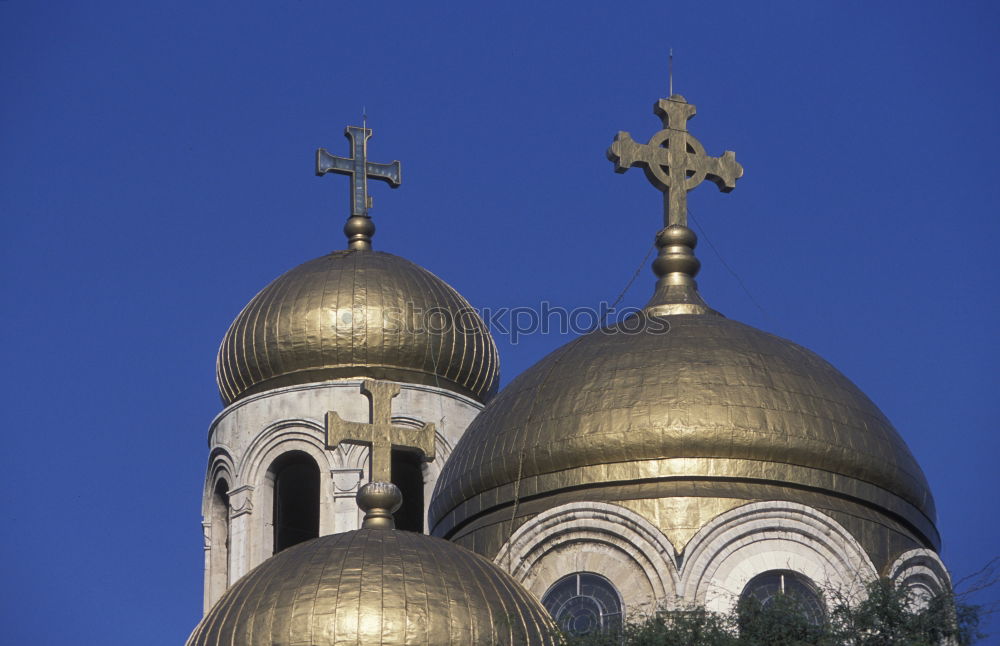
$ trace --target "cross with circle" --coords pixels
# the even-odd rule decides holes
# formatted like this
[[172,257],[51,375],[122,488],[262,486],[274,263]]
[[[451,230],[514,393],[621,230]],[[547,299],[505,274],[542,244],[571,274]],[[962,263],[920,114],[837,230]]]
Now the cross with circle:
[[633,166],[641,167],[651,183],[664,193],[664,225],[687,226],[687,208],[686,193],[707,179],[715,183],[722,192],[730,192],[735,188],[736,180],[743,176],[743,168],[735,159],[735,152],[725,151],[721,157],[708,157],[701,143],[687,131],[687,121],[695,115],[697,109],[681,95],[675,94],[668,99],[660,99],[654,106],[654,112],[662,119],[663,129],[652,136],[646,145],[634,141],[628,132],[619,131],[607,153],[608,160],[614,162],[616,173],[623,173]]

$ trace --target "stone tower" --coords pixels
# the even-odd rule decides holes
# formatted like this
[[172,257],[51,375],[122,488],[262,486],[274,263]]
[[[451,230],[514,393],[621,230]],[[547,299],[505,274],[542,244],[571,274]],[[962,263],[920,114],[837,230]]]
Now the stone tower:
[[401,257],[370,248],[374,227],[368,214],[367,177],[399,183],[399,164],[374,164],[367,161],[368,128],[349,127],[345,133],[352,143],[352,157],[339,159],[320,149],[317,155],[317,175],[330,171],[351,175],[351,216],[347,224],[348,248],[311,260],[287,272],[262,289],[237,316],[221,343],[217,361],[217,380],[225,408],[210,425],[208,466],[203,497],[205,548],[205,606],[206,612],[235,581],[268,558],[286,548],[311,538],[358,529],[361,519],[354,497],[373,472],[392,470],[392,480],[403,492],[405,504],[395,515],[400,529],[424,532],[431,494],[442,466],[472,420],[498,388],[498,352],[485,324],[464,298],[434,274]]

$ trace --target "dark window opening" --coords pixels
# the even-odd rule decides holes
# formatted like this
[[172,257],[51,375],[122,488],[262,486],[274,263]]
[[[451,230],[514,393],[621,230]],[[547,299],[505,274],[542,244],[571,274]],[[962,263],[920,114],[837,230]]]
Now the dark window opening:
[[392,483],[398,487],[402,494],[402,504],[400,508],[394,515],[396,529],[424,533],[424,486],[422,468],[423,460],[420,454],[413,452],[393,449],[391,455]]
[[216,484],[213,496],[213,510],[212,527],[213,533],[212,540],[214,548],[217,537],[221,537],[225,555],[227,555],[230,548],[230,502],[228,494],[229,486],[225,480],[219,480]]
[[218,598],[226,589],[228,585],[230,541],[230,500],[228,495],[229,485],[225,480],[219,479],[213,489],[210,525],[210,595],[213,600]]
[[313,459],[303,452],[291,452],[278,458],[271,468],[274,474],[274,553],[319,536],[319,500],[320,476],[318,467]]

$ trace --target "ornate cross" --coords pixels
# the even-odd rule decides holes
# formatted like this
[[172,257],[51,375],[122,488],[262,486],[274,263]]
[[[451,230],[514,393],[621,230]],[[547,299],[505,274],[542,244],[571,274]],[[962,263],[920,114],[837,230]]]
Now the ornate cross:
[[629,132],[619,131],[607,153],[608,159],[616,164],[616,173],[623,173],[633,166],[642,167],[649,181],[664,193],[664,226],[679,225],[687,227],[686,194],[707,178],[715,183],[721,191],[728,193],[734,189],[736,182],[743,174],[743,168],[735,159],[735,152],[725,151],[721,157],[708,157],[701,143],[687,131],[687,121],[696,114],[696,108],[681,95],[675,94],[668,99],[660,99],[654,106],[654,113],[661,117],[664,129],[653,135],[647,144],[643,145],[633,140]]
[[391,424],[391,400],[401,392],[399,386],[395,383],[365,379],[360,391],[370,399],[370,423],[347,422],[332,410],[326,414],[327,449],[335,449],[342,443],[367,444],[370,448],[370,482],[391,482],[391,452],[393,448],[410,450],[421,453],[428,459],[433,459],[435,454],[435,425],[427,422],[419,429]]
[[316,152],[316,175],[321,176],[329,172],[351,176],[351,217],[368,217],[367,209],[371,207],[371,200],[368,195],[367,177],[387,182],[392,188],[397,188],[401,183],[401,170],[399,160],[388,164],[380,164],[367,161],[367,141],[372,135],[372,130],[365,127],[349,126],[345,128],[345,135],[351,142],[351,157],[347,158],[334,156],[321,147]]

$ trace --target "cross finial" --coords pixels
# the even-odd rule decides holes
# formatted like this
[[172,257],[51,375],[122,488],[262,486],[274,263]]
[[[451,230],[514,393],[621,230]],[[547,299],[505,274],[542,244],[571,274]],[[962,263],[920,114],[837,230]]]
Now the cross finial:
[[619,131],[607,153],[608,159],[615,163],[615,172],[623,173],[633,166],[641,167],[652,184],[664,193],[664,225],[687,226],[687,209],[686,194],[705,179],[712,181],[724,192],[730,192],[743,174],[743,168],[735,159],[735,153],[726,150],[721,157],[708,157],[701,143],[687,131],[687,121],[696,114],[696,108],[681,95],[675,94],[666,99],[660,99],[654,106],[654,112],[662,119],[663,129],[652,136],[646,145],[634,141],[628,132]]
[[365,127],[349,126],[345,128],[345,135],[350,141],[351,157],[340,157],[332,155],[322,148],[316,150],[316,175],[321,176],[329,172],[351,176],[350,199],[351,216],[344,228],[350,250],[370,250],[375,227],[368,214],[368,210],[373,204],[368,192],[367,179],[371,178],[386,182],[393,188],[397,188],[401,183],[401,169],[399,160],[388,164],[375,163],[367,161],[367,143],[373,131],[367,128],[365,119]]
[[391,420],[391,402],[401,391],[396,383],[366,379],[361,384],[361,392],[370,399],[370,423],[345,422],[334,410],[326,414],[327,447],[332,450],[344,443],[364,444],[370,446],[370,481],[375,482],[391,482],[391,452],[393,448],[404,449],[419,453],[431,461],[435,455],[435,425],[429,422],[418,428],[394,425]]
[[623,173],[633,166],[641,167],[651,183],[664,193],[664,228],[657,234],[655,244],[659,251],[652,268],[658,277],[655,293],[643,310],[652,317],[679,314],[719,314],[707,306],[698,293],[695,279],[701,265],[693,252],[698,238],[687,226],[687,207],[686,194],[705,179],[711,180],[724,192],[730,192],[743,174],[743,167],[736,161],[734,152],[727,151],[717,158],[707,156],[701,143],[687,131],[687,121],[695,115],[697,109],[678,94],[673,94],[667,99],[660,99],[654,106],[654,111],[662,120],[663,129],[652,136],[647,145],[636,143],[628,132],[619,131],[607,153],[608,159],[615,163],[616,172]]

